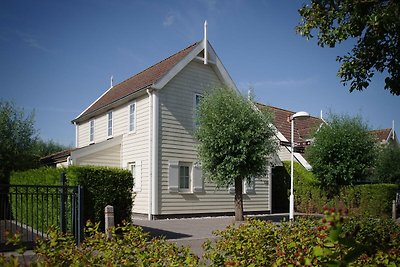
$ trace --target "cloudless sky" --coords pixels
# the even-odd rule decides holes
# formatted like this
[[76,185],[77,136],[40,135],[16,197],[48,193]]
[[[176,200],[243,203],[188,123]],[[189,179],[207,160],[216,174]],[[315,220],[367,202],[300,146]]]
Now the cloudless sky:
[[12,101],[27,112],[35,110],[36,127],[44,140],[52,139],[65,145],[74,146],[75,131],[71,121],[105,91],[110,87],[110,77],[114,75],[114,84],[122,81],[195,42],[203,38],[203,21],[208,20],[209,40],[236,84],[244,93],[251,85],[259,102],[294,111],[304,110],[318,117],[322,109],[324,116],[329,112],[361,115],[372,128],[390,128],[395,119],[397,133],[400,133],[400,97],[392,95],[384,89],[383,76],[377,76],[369,88],[362,92],[349,93],[348,89],[341,84],[336,74],[339,65],[335,60],[337,55],[343,55],[351,48],[352,40],[332,49],[318,47],[315,40],[308,41],[295,33],[295,26],[301,21],[297,11],[304,1],[287,0],[283,1],[206,0],[152,1],[104,0],[60,1],[0,0],[0,99]]

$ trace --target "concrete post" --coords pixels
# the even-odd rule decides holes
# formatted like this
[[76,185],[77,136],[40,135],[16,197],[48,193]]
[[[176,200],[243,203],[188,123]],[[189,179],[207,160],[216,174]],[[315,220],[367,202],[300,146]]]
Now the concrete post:
[[395,221],[397,219],[396,208],[397,208],[396,206],[396,202],[397,201],[393,200],[392,205],[392,217]]
[[105,230],[107,237],[108,240],[109,238],[110,240],[111,236],[110,228],[115,226],[114,221],[114,210],[113,206],[107,205],[105,208]]

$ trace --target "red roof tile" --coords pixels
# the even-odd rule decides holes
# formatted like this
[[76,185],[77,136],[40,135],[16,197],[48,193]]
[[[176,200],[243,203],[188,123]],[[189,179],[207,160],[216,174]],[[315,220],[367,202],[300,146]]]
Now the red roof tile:
[[171,56],[165,59],[141,72],[116,85],[101,97],[96,102],[80,115],[77,119],[81,117],[85,116],[99,109],[109,105],[127,96],[151,85],[158,81],[161,78],[170,70],[182,59],[196,47],[200,42],[196,42]]
[[[291,124],[289,120],[289,117],[296,113],[295,112],[278,108],[273,106],[269,106],[259,103],[257,105],[258,109],[269,108],[274,115],[274,125],[283,136],[290,142],[291,138]],[[297,120],[295,124],[294,139],[294,143],[299,143],[306,142],[311,136],[313,132],[323,121],[319,118],[310,116],[311,117],[300,120]]]
[[387,129],[383,129],[373,130],[369,132],[376,138],[378,142],[386,142],[388,138],[391,133],[392,128],[385,128]]

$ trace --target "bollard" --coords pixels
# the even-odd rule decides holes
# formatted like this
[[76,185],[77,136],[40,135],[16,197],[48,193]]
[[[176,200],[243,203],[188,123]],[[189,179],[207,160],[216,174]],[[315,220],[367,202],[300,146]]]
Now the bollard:
[[392,205],[392,217],[395,221],[397,219],[396,208],[397,208],[396,206],[396,202],[397,201],[393,200]]
[[111,236],[110,228],[115,226],[114,223],[114,210],[113,206],[107,205],[105,208],[105,230],[107,237],[108,240],[109,238],[110,240]]

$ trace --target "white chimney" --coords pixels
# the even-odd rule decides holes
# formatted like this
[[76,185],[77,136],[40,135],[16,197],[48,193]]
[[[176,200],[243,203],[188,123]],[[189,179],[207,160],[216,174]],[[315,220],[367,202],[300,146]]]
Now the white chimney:
[[204,48],[204,64],[208,64],[208,57],[207,48],[208,44],[207,35],[207,20],[205,20],[204,25],[204,38],[203,42]]

